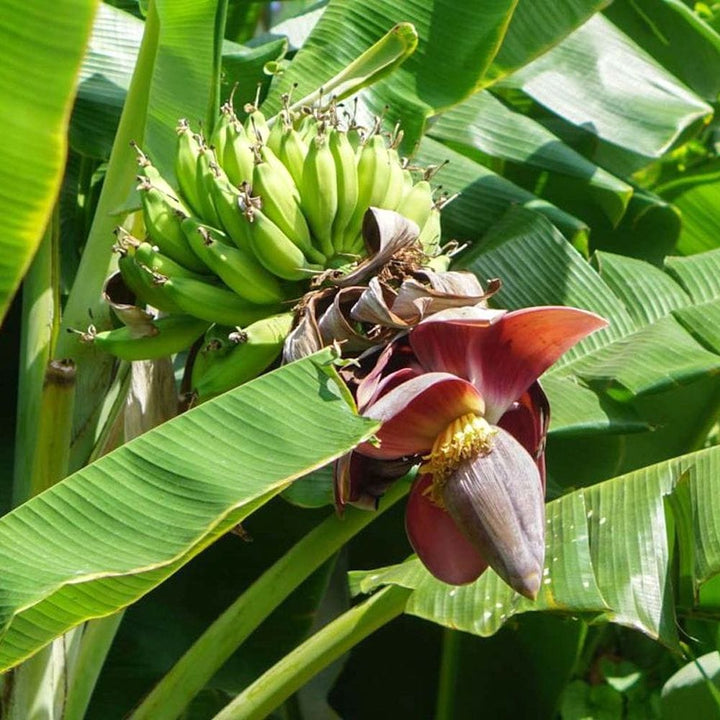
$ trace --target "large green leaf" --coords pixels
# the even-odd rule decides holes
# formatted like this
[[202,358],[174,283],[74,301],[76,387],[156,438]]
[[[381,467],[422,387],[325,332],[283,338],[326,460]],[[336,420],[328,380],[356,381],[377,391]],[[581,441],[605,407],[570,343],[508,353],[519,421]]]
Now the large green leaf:
[[593,391],[576,378],[547,376],[542,381],[542,386],[549,399],[552,408],[549,432],[553,439],[563,436],[582,436],[595,437],[599,434],[619,434],[643,432],[652,429],[651,424],[640,416],[636,409],[630,405],[618,402],[610,397]]
[[680,323],[700,344],[714,352],[720,354],[720,298],[709,302],[679,309],[673,314]]
[[600,138],[647,157],[660,157],[688,127],[699,123],[712,113],[712,108],[670,74],[603,16],[596,15],[556,47],[501,83],[506,87],[518,88],[562,118],[589,131]]
[[614,24],[650,54],[653,58],[707,101],[715,102],[720,91],[720,35],[706,23],[683,0],[634,0],[630,2],[612,3],[605,12]]
[[593,256],[601,277],[622,301],[630,315],[639,326],[654,322],[676,309],[689,305],[691,301],[686,292],[665,273],[650,264],[633,258],[602,252],[598,252]]
[[669,274],[676,279],[696,303],[706,302],[720,297],[720,249],[684,258],[680,257],[671,257],[666,259],[665,266]]
[[92,33],[80,71],[78,90],[70,125],[70,142],[73,149],[83,154],[105,159],[109,157],[115,133],[135,65],[144,29],[144,23],[133,15],[101,2],[95,20]]
[[560,373],[571,372],[592,386],[603,390],[616,399],[629,400],[638,395],[655,393],[670,389],[676,385],[688,384],[707,374],[716,375],[720,369],[720,356],[706,350],[690,336],[674,318],[666,317],[606,347],[595,351],[555,372]]
[[508,209],[516,205],[529,207],[546,216],[570,239],[583,244],[588,227],[581,221],[548,202],[538,198],[530,192],[518,186],[472,159],[427,136],[423,140],[414,161],[423,165],[436,165],[447,161],[448,165],[435,176],[435,181],[442,185],[443,191],[452,194],[459,193],[458,197],[442,210],[443,235],[446,240],[454,239],[474,242],[488,231],[492,225],[500,219]]
[[265,106],[273,112],[280,108],[280,96],[297,81],[296,97],[303,97],[321,86],[378,40],[398,22],[411,22],[419,34],[418,49],[390,78],[375,85],[366,99],[370,109],[378,113],[387,104],[393,118],[401,118],[409,148],[419,140],[427,116],[452,105],[471,94],[478,86],[501,41],[517,0],[487,0],[471,5],[463,5],[451,0],[402,0],[391,4],[378,0],[331,0],[313,31],[286,71],[274,84]]
[[3,131],[4,157],[0,169],[0,214],[4,220],[3,244],[0,262],[0,321],[4,317],[10,302],[39,244],[60,186],[67,148],[66,133],[76,77],[97,4],[96,0],[63,0],[34,6],[31,13],[27,3],[17,0],[3,0],[0,6],[0,94],[3,98],[0,115]]
[[494,81],[520,68],[555,45],[594,14],[609,4],[610,0],[520,0],[502,44],[486,76],[486,82]]
[[616,224],[624,212],[633,190],[629,185],[608,173],[563,143],[554,134],[532,119],[510,109],[488,92],[479,92],[444,114],[428,129],[430,135],[471,158],[473,149],[491,156],[573,177],[573,183],[582,187],[607,215],[612,223]]
[[535,604],[517,595],[490,570],[469,586],[453,587],[434,579],[415,558],[388,568],[351,574],[354,592],[370,592],[389,583],[414,590],[405,611],[441,624],[483,636],[493,634],[515,614],[534,611],[552,611],[613,621],[639,630],[669,646],[677,647],[678,642],[672,591],[673,575],[671,553],[675,524],[666,513],[664,498],[674,492],[678,480],[689,483],[688,504],[690,516],[705,519],[694,526],[698,533],[688,539],[696,551],[702,550],[704,561],[716,575],[720,567],[720,547],[715,498],[720,497],[720,448],[716,447],[676,458],[564,496],[547,505],[546,563],[543,587]]
[[679,209],[682,219],[682,228],[676,251],[687,255],[714,249],[720,244],[720,211],[718,210],[717,199],[720,192],[720,163],[716,158],[685,173],[681,177],[657,187],[655,191],[666,200],[672,203]]
[[340,455],[377,429],[377,424],[354,415],[345,400],[326,351],[265,376],[181,416],[144,435],[84,469],[0,519],[0,585],[2,633],[0,637],[0,668],[10,667],[45,645],[49,640],[86,619],[110,614],[139,598],[298,477]]

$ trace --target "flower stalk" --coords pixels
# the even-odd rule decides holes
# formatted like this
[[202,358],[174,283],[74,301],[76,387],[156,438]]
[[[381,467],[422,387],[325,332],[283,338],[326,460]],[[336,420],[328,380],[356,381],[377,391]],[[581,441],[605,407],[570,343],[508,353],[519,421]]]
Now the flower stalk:
[[323,628],[277,663],[247,688],[219,713],[212,720],[261,720],[312,677],[371,634],[403,612],[412,590],[396,586],[388,586],[372,596],[362,604],[352,608]]
[[306,579],[345,544],[378,516],[405,496],[410,488],[408,482],[397,482],[384,498],[378,513],[372,514],[353,509],[340,518],[333,515],[319,525],[295,545],[244,592],[198,639],[133,712],[128,720],[172,720],[178,717],[191,700],[249,635]]

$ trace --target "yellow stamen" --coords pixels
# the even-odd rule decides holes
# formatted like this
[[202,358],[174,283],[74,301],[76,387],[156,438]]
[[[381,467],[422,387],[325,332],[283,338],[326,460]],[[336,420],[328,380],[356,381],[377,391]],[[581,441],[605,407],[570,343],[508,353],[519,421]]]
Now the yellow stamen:
[[448,425],[444,431],[437,436],[429,455],[422,457],[426,461],[420,468],[419,473],[430,473],[434,477],[431,484],[425,492],[436,505],[444,507],[441,491],[447,479],[463,461],[482,455],[486,455],[492,450],[494,437],[497,433],[497,428],[493,427],[483,418],[471,412],[456,419]]

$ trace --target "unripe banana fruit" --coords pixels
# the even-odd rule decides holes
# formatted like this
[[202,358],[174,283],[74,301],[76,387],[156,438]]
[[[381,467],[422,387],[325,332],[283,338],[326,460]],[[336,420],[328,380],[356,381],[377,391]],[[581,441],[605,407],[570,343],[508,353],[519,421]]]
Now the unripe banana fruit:
[[194,365],[192,375],[192,390],[201,401],[220,394],[257,376],[276,360],[282,349],[285,338],[293,324],[293,313],[282,313],[258,321],[232,334],[235,345],[223,351],[206,350],[202,361]]
[[[357,112],[349,113],[330,97],[325,105],[295,111],[285,96],[283,110],[274,118],[265,118],[257,97],[238,118],[231,99],[222,107],[207,137],[180,119],[175,164],[176,184],[171,184],[136,146],[140,168],[140,193],[147,236],[136,239],[118,232],[119,270],[140,304],[208,324],[246,327],[248,341],[216,354],[208,352],[196,368],[201,397],[218,392],[223,383],[236,383],[263,370],[279,352],[276,348],[290,329],[289,308],[313,288],[327,288],[365,261],[370,246],[361,232],[368,208],[395,209],[422,228],[416,250],[398,261],[398,277],[405,277],[423,264],[438,264],[440,233],[438,206],[427,178],[414,182],[413,169],[399,158],[400,130],[383,134],[379,118],[369,132],[355,123]],[[246,375],[221,371],[220,358],[226,356],[256,358],[245,361]],[[124,340],[120,335],[97,335],[99,348]],[[261,355],[259,347],[273,347],[273,354]],[[262,341],[261,330],[273,339]]]
[[97,332],[92,327],[85,333],[80,334],[83,341],[91,343],[96,347],[121,359],[131,361],[159,358],[175,354],[187,348],[207,329],[209,323],[187,315],[174,315],[154,320],[149,324],[145,334],[139,336],[135,330],[127,325],[109,331]]
[[225,284],[242,298],[259,305],[276,304],[285,300],[282,288],[277,278],[268,272],[257,260],[254,255],[231,244],[223,233],[201,223],[194,218],[188,218],[183,223],[183,229],[193,250],[203,261]]
[[338,188],[335,161],[329,146],[327,134],[321,133],[309,142],[309,149],[304,162],[301,200],[302,206],[313,234],[317,240],[320,248],[327,258],[335,255],[332,239],[332,228],[338,208]]

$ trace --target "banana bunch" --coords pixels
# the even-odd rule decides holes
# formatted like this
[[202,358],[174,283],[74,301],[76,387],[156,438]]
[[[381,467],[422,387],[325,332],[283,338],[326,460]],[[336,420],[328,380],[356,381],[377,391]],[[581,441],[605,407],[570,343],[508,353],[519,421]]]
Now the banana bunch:
[[[166,345],[177,351],[195,344],[193,365],[186,373],[195,394],[202,400],[257,375],[275,360],[292,325],[292,309],[310,288],[321,286],[327,273],[348,272],[369,254],[362,233],[363,217],[370,206],[397,211],[418,225],[422,250],[429,265],[439,257],[439,206],[427,175],[417,178],[396,151],[403,134],[397,130],[388,137],[382,134],[379,120],[366,131],[334,104],[293,112],[287,99],[283,110],[269,123],[255,103],[245,105],[245,120],[239,120],[231,100],[222,107],[210,135],[194,131],[186,120],[178,121],[175,166],[176,185],[169,182],[137,145],[142,220],[132,234],[118,227],[115,248],[124,285],[136,296],[138,305],[147,305],[168,316],[155,320],[158,333],[141,338],[126,326],[103,333],[86,332],[83,338],[124,359],[137,359]],[[162,343],[159,338],[178,337],[176,342]]]

